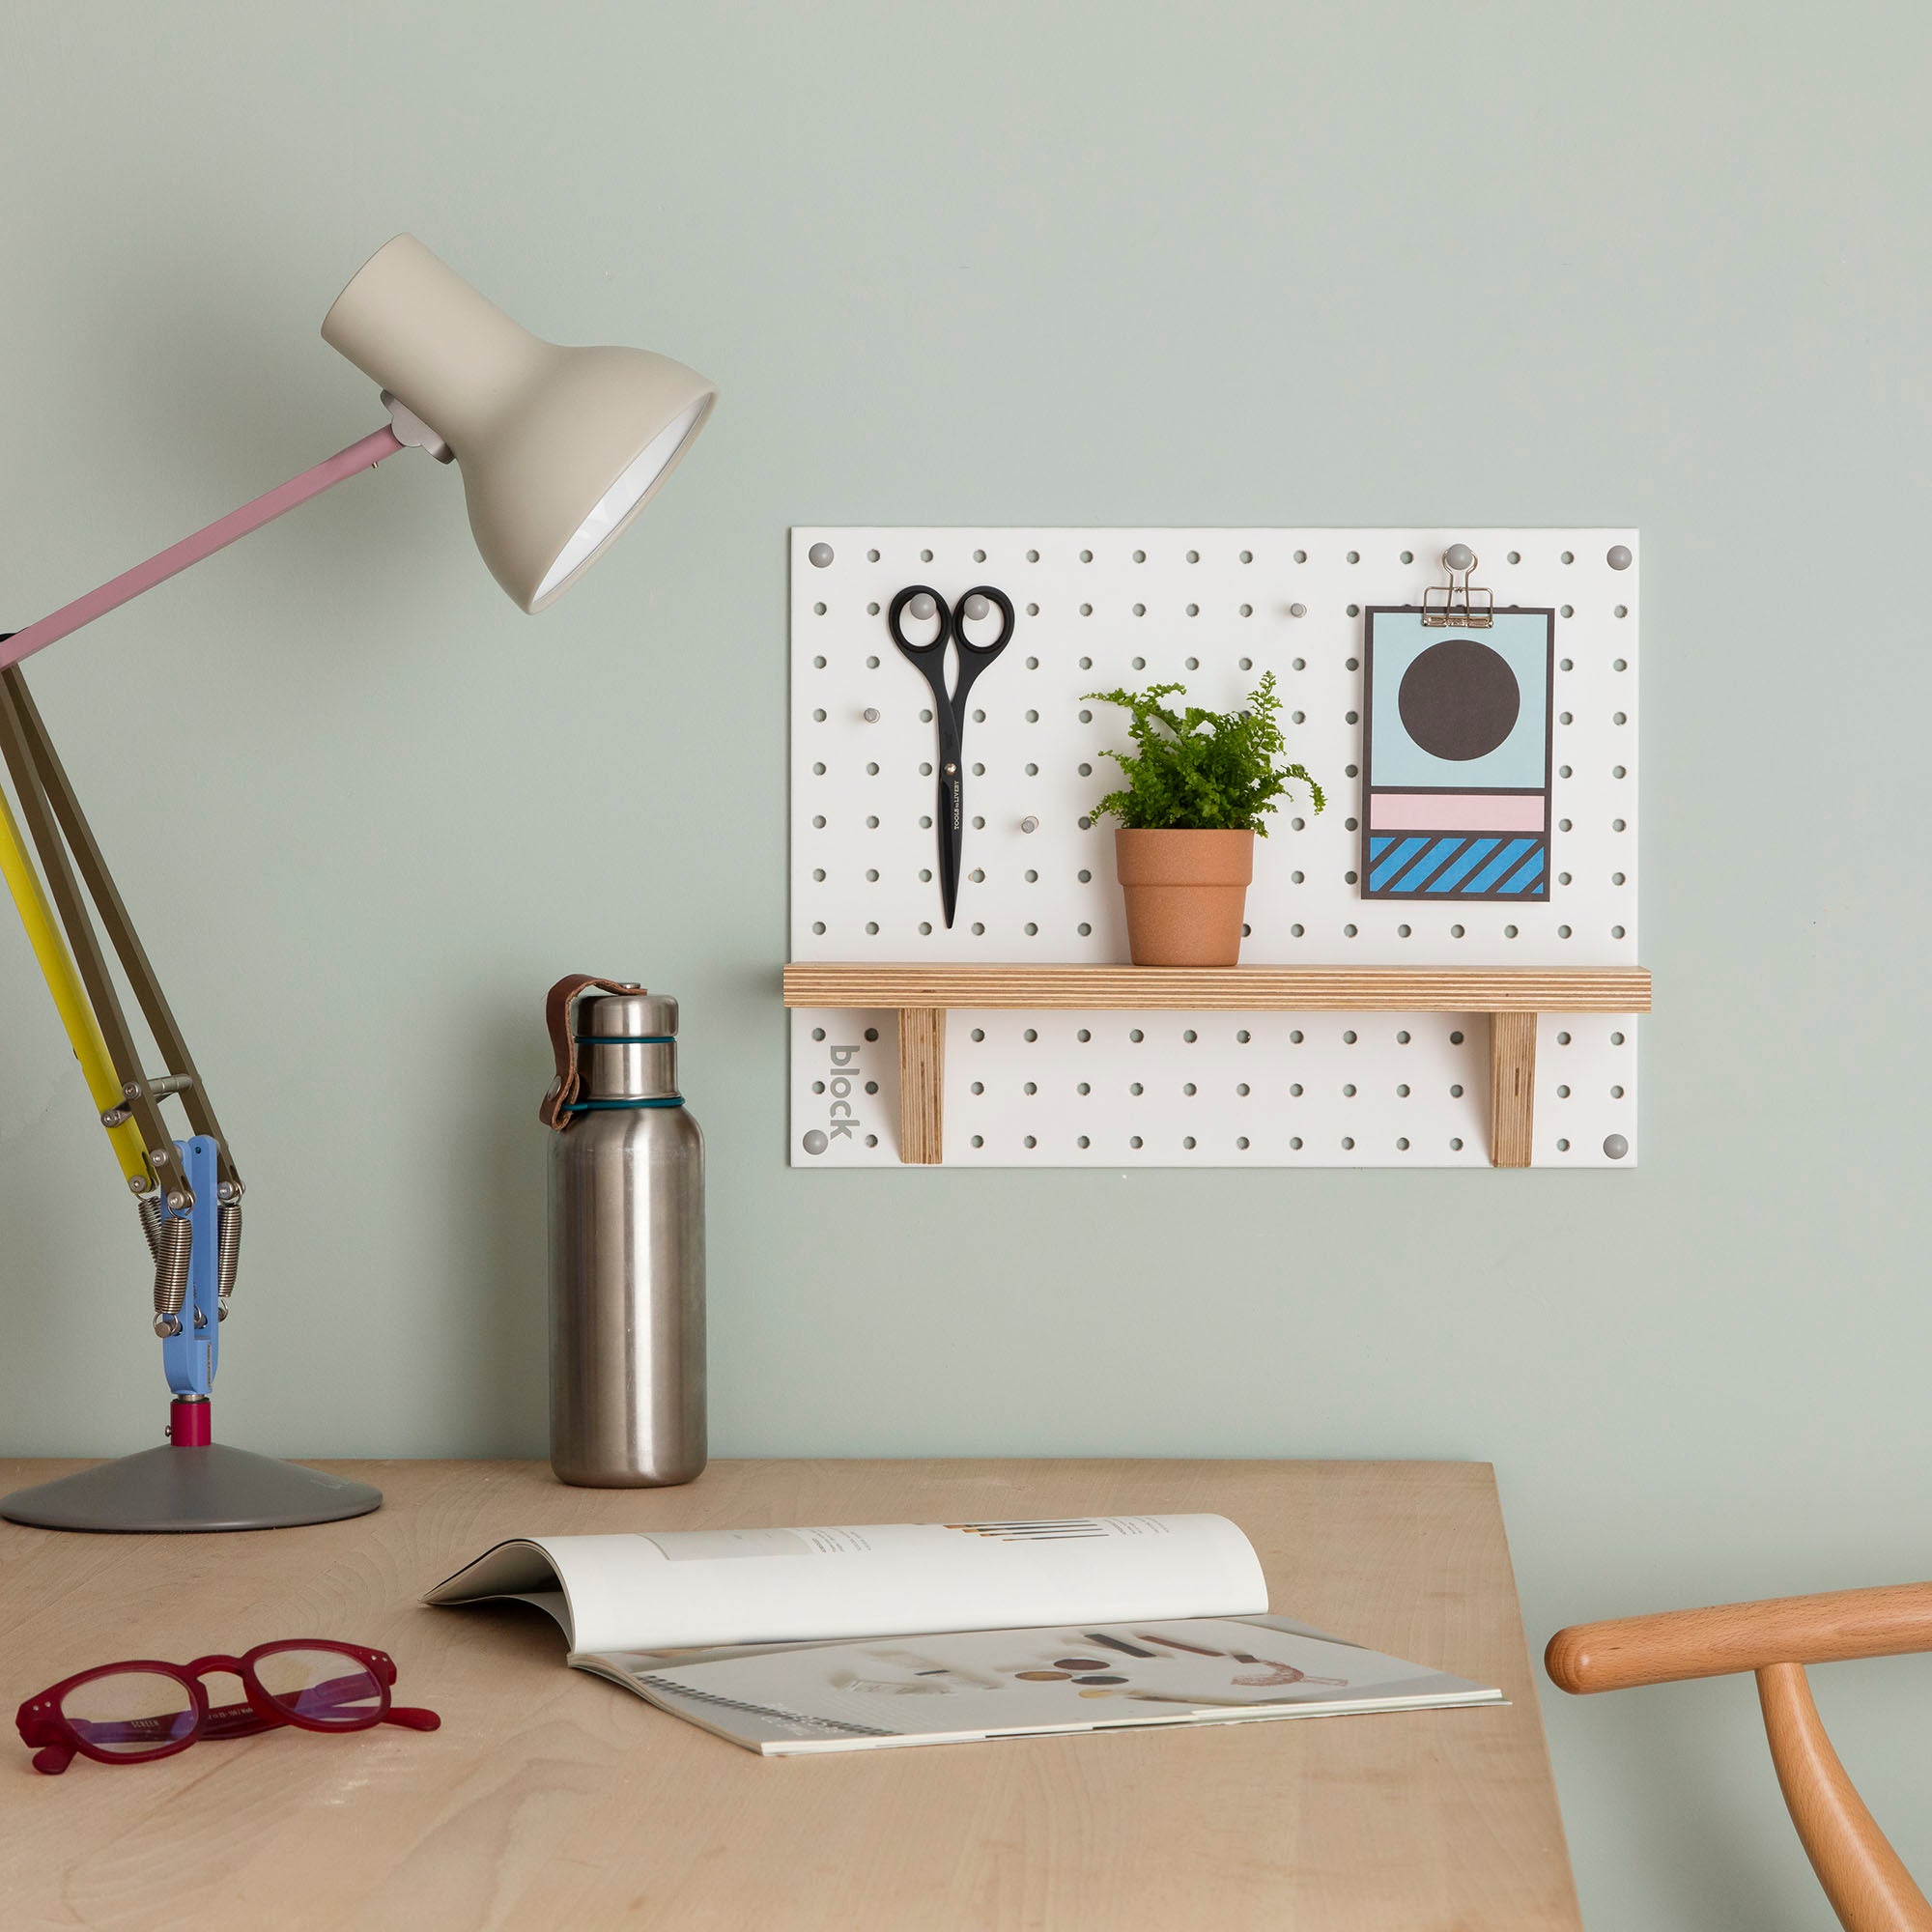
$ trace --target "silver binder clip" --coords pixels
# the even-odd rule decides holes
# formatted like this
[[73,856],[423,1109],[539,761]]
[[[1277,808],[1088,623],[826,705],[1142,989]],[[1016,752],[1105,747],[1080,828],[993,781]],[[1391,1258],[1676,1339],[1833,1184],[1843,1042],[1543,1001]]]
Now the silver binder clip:
[[1422,623],[1424,627],[1480,629],[1493,626],[1493,598],[1491,590],[1470,584],[1469,579],[1479,559],[1467,544],[1451,544],[1441,558],[1450,580],[1447,583],[1424,589]]

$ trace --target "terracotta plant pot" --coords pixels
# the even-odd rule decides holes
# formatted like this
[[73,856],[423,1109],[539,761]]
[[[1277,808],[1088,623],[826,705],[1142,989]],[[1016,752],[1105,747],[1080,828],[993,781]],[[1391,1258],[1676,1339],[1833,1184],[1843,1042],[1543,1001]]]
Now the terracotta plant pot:
[[1252,880],[1255,833],[1248,831],[1194,830],[1122,830],[1116,832],[1117,871],[1124,893],[1131,962],[1149,966],[1233,966],[1238,962],[1247,887]]

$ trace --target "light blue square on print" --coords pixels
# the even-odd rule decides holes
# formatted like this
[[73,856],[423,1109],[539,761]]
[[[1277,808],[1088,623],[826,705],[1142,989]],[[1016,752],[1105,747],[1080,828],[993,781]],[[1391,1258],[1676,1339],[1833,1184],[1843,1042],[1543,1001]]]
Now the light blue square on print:
[[[1373,616],[1372,676],[1368,703],[1371,724],[1368,781],[1372,786],[1450,787],[1464,790],[1545,787],[1548,780],[1548,724],[1550,622],[1546,612],[1497,611],[1489,630],[1424,629],[1419,612],[1380,611]],[[1442,759],[1415,745],[1402,724],[1399,697],[1403,677],[1414,660],[1433,645],[1453,639],[1485,645],[1503,658],[1515,675],[1520,698],[1516,724],[1504,742],[1480,757],[1466,760]]]

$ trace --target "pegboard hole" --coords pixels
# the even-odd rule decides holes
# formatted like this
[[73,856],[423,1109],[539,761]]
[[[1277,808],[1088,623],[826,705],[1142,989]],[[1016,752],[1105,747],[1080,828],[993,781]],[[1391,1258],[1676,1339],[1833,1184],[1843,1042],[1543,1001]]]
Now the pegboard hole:
[[1620,1085],[1612,1085],[1609,1090],[1609,1095],[1614,1099],[1620,1099],[1625,1097],[1625,1089]]
[[1618,672],[1628,671],[1628,660],[1619,658],[1613,661],[1612,669]]
[[1613,925],[1610,929],[1610,936],[1616,940],[1621,940],[1626,937],[1626,928],[1621,925]]
[[1451,938],[1461,939],[1465,936],[1465,929],[1461,923],[1451,924],[1450,933]]
[[1082,1135],[1077,1137],[1076,1145],[1083,1150],[1090,1148],[1091,1144],[1090,1138],[1086,1135]]
[[1556,1044],[1561,1045],[1569,1045],[1572,1040],[1572,1035],[1567,1031],[1559,1031],[1556,1036]]
[[1200,554],[1194,550],[1190,550],[1185,553],[1186,560],[1189,564],[1197,564],[1200,560]]
[[1194,1083],[1183,1083],[1182,1092],[1185,1096],[1195,1096],[1197,1089]]
[[1037,563],[1039,559],[1039,552],[1036,549],[1030,549],[1025,552],[1026,560],[1030,563]]
[[1094,609],[1090,603],[1082,603],[1079,607],[1079,614],[1084,617],[1092,616]]
[[814,934],[822,936],[826,930],[826,924],[822,922],[814,922],[812,928]]
[[1138,565],[1146,562],[1146,551],[1136,549],[1132,554],[1132,561]]
[[1292,1044],[1302,1044],[1305,1037],[1300,1029],[1294,1029],[1290,1032],[1289,1037]]
[[867,560],[875,563],[880,561],[880,554],[878,550],[871,549],[867,552]]
[[1406,923],[1401,923],[1396,928],[1398,937],[1406,939],[1412,936],[1412,927]]
[[1299,1097],[1303,1094],[1304,1089],[1300,1083],[1291,1083],[1289,1090],[1291,1097]]
[[1626,1036],[1620,1031],[1610,1033],[1609,1039],[1611,1044],[1619,1046],[1625,1044]]
[[824,829],[827,823],[826,818],[822,815],[813,815],[812,822],[814,829]]
[[974,922],[970,929],[975,936],[983,936],[985,929],[983,923]]
[[1029,602],[1026,606],[1026,613],[1030,616],[1037,616],[1039,612],[1039,607],[1037,603]]
[[1083,1096],[1091,1094],[1091,1084],[1085,1081],[1076,1084],[1076,1093]]
[[1084,549],[1079,552],[1079,560],[1084,564],[1093,562],[1093,553],[1089,550]]
[[1396,1043],[1406,1045],[1411,1042],[1411,1036],[1407,1030],[1400,1030],[1395,1034]]
[[868,1042],[875,1042],[879,1037],[878,1029],[872,1027],[868,1027],[864,1030],[864,1039]]
[[1143,1141],[1141,1136],[1130,1136],[1129,1144],[1130,1148],[1137,1151],[1143,1147]]
[[1346,553],[1346,561],[1351,565],[1359,563],[1360,559],[1359,553],[1351,550]]
[[1360,615],[1360,605],[1351,603],[1347,606],[1346,614],[1352,619]]
[[1143,1084],[1137,1082],[1129,1083],[1128,1092],[1131,1096],[1141,1096],[1144,1092]]
[[1307,554],[1305,550],[1297,549],[1293,553],[1293,560],[1296,564],[1305,564],[1307,560]]
[[1559,607],[1558,615],[1566,620],[1574,617],[1574,607],[1566,604]]
[[929,922],[921,922],[918,929],[922,936],[929,936],[933,929]]
[[1350,1082],[1342,1087],[1341,1092],[1344,1097],[1355,1097],[1357,1091],[1356,1087]]
[[823,883],[827,875],[823,868],[814,868],[812,875],[815,882]]
[[1571,1087],[1559,1084],[1555,1090],[1556,1097],[1566,1099],[1571,1096]]
[[1556,927],[1557,936],[1562,939],[1569,939],[1572,935],[1572,929],[1567,923]]
[[1612,884],[1621,887],[1626,883],[1626,874],[1618,870],[1610,875]]
[[1400,1137],[1396,1140],[1395,1145],[1398,1151],[1406,1151],[1409,1147],[1408,1139]]
[[1131,1043],[1140,1043],[1144,1041],[1145,1036],[1142,1030],[1136,1028],[1129,1030],[1128,1037]]
[[1449,1142],[1449,1147],[1452,1151],[1461,1151],[1463,1147],[1463,1141],[1459,1137],[1452,1137]]
[[974,1149],[981,1149],[984,1145],[984,1141],[981,1135],[976,1134],[971,1137],[971,1144]]
[[1559,660],[1558,669],[1567,672],[1574,669],[1574,661],[1568,658]]
[[868,655],[866,661],[867,668],[877,669],[880,666],[880,659],[875,655]]
[[1355,1145],[1354,1139],[1350,1136],[1344,1136],[1340,1144],[1344,1151],[1352,1151]]
[[[827,660],[822,656],[815,656],[813,660],[814,668],[822,669],[826,668]],[[823,714],[818,714],[822,717]]]
[[1082,1043],[1090,1042],[1092,1037],[1091,1030],[1081,1027],[1076,1034],[1076,1039]]
[[1559,1138],[1555,1144],[1556,1150],[1561,1152],[1567,1152],[1570,1149],[1570,1141],[1566,1138]]
[[1406,550],[1399,554],[1399,561],[1405,565],[1412,564],[1413,560],[1413,552]]
[[1144,604],[1137,603],[1132,606],[1132,613],[1136,618],[1143,617],[1146,613],[1146,608]]
[[934,554],[930,549],[921,549],[920,557],[923,562],[932,562]]
[[1566,551],[1560,554],[1560,562],[1566,566],[1572,564],[1575,560],[1573,553]]
[[1199,668],[1199,659],[1191,656],[1184,660],[1185,669],[1194,670]]
[[970,1031],[970,1037],[976,1043],[983,1041],[985,1037],[983,1029],[976,1027]]
[[970,1092],[975,1095],[982,1095],[985,1090],[982,1082],[976,1080],[970,1084]]
[[1238,561],[1244,565],[1252,563],[1253,559],[1253,552],[1243,549],[1238,554]]
[[1029,1081],[1023,1084],[1023,1092],[1030,1096],[1037,1094],[1037,1086],[1036,1082]]
[[1250,1094],[1250,1087],[1245,1083],[1237,1083],[1235,1092],[1238,1097],[1248,1097]]
[[1249,1147],[1250,1143],[1246,1137],[1236,1137],[1235,1145],[1238,1151],[1246,1151]]
[[1037,923],[1029,922],[1022,927],[1027,937],[1037,936],[1038,929]]
[[1463,1087],[1459,1083],[1452,1083],[1449,1089],[1451,1098],[1459,1098],[1463,1097],[1464,1091]]
[[1303,1143],[1300,1137],[1292,1137],[1289,1144],[1292,1151],[1301,1151]]
[[[1300,618],[1305,616],[1307,612],[1307,608],[1304,604],[1298,602],[1289,605],[1289,613],[1292,617]],[[1305,668],[1305,661],[1297,659],[1294,663],[1294,668],[1300,669]]]
[[1464,1043],[1464,1034],[1459,1030],[1453,1030],[1449,1036],[1449,1044],[1459,1046]]
[[1506,561],[1513,566],[1520,563],[1520,553],[1512,551],[1507,554]]
[[1343,928],[1343,935],[1348,938],[1355,938],[1358,934],[1358,927],[1352,923],[1346,923]]
[[1083,922],[1078,923],[1076,930],[1078,935],[1083,937],[1090,936],[1093,930],[1091,923]]
[[1142,657],[1136,656],[1131,661],[1131,668],[1138,670],[1146,668],[1146,660]]
[[1305,927],[1300,923],[1293,923],[1290,928],[1291,936],[1297,939],[1305,936]]
[[1397,1096],[1405,1098],[1409,1097],[1411,1089],[1406,1084],[1398,1084],[1396,1091]]
[[1619,619],[1627,618],[1628,614],[1628,608],[1620,604],[1613,607],[1613,616]]

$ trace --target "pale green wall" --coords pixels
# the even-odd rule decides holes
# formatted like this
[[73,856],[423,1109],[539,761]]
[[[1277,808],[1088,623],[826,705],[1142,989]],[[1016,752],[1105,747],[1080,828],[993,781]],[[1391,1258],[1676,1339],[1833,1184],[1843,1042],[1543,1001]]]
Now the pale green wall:
[[[724,1453],[1056,1452],[1492,1458],[1508,1506],[1530,1632],[1593,1613],[1923,1575],[1932,1513],[1921,1241],[1927,553],[1928,29],[1921,6],[1362,5],[231,5],[11,7],[0,86],[5,613],[20,623],[373,425],[376,400],[314,332],[340,281],[404,226],[545,333],[655,343],[711,373],[724,399],[695,457],[615,556],[542,621],[516,614],[469,554],[454,477],[398,461],[42,660],[35,678],[193,1036],[252,1185],[249,1249],[222,1396],[229,1436],[267,1450],[416,1455],[541,1451],[540,990],[562,968],[636,971],[685,1000],[688,1086],[711,1140],[715,1445]],[[784,528],[792,522],[1374,523],[1634,523],[1645,533],[1645,949],[1660,1005],[1644,1035],[1645,1164],[1636,1174],[793,1174],[782,1149]],[[23,944],[0,932],[4,1447],[92,1454],[153,1441],[160,1422],[140,1241]],[[1747,1684],[1548,1706],[1591,1926],[1775,1932],[1827,1922],[1753,1735]],[[1926,1663],[1821,1673],[1826,1712],[1906,1853],[1932,1871]],[[191,894],[158,837],[162,816],[208,870]]]

